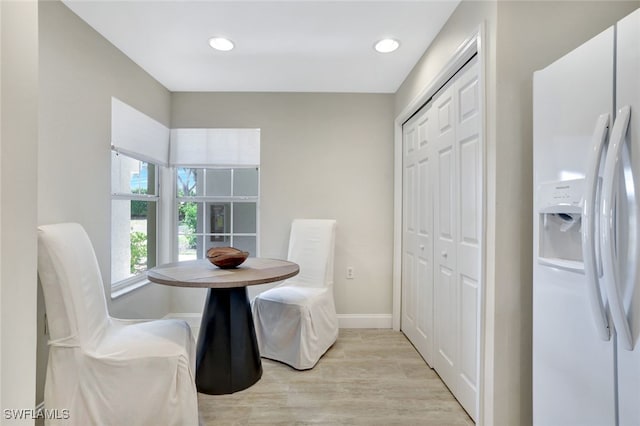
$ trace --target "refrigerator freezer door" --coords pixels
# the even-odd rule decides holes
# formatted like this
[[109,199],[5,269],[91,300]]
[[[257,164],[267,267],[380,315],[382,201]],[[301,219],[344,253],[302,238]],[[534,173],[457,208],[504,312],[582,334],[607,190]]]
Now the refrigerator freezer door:
[[[584,274],[562,270],[539,264],[534,258],[533,307],[533,421],[535,426],[562,425],[616,425],[615,363],[613,339],[604,342],[596,332]],[[589,152],[595,123],[602,114],[613,116],[614,48],[614,32],[612,27],[541,71],[534,74],[534,255],[539,252],[540,219],[538,214],[541,200],[535,189],[545,182],[584,178],[589,161]]]
[[[628,131],[626,136],[634,172],[636,189],[640,188],[640,9],[619,22],[617,29],[616,99],[618,109],[625,105],[629,105],[631,112]],[[620,347],[618,349],[619,426],[640,426],[640,288],[636,281],[632,287],[623,288],[623,302],[630,325],[632,350],[626,350]],[[631,267],[635,268],[636,276],[640,273],[640,262],[636,261]]]

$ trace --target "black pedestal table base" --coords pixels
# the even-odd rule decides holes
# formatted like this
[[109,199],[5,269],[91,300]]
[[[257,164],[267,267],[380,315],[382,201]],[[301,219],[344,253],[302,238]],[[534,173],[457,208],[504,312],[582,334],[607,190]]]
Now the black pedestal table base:
[[172,286],[198,288],[209,288],[208,298],[203,314],[197,348],[196,361],[195,382],[198,391],[207,394],[229,394],[248,388],[261,378],[262,368],[246,286],[281,281],[299,274],[299,267],[296,263],[277,259],[249,258],[239,267],[234,269],[220,270],[205,259],[190,260],[165,264],[150,269],[147,274],[148,279],[155,283]]
[[197,346],[196,369],[196,384],[198,392],[214,395],[221,394],[229,394],[248,388],[259,380],[262,374],[262,367],[258,348],[250,305],[245,287],[218,289],[210,287],[206,305],[203,314]]

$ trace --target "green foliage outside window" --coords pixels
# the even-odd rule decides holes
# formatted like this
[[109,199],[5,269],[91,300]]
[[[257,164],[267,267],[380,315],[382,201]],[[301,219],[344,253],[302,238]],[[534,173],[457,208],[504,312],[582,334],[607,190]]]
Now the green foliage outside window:
[[131,200],[131,218],[147,218],[148,212],[148,202],[144,201],[136,200]]
[[131,238],[130,236],[131,244],[130,271],[133,275],[145,269],[146,265],[147,255],[147,235],[142,232],[136,231],[131,233]]
[[[147,218],[148,214],[148,202],[139,200],[131,200],[131,218]],[[136,189],[131,192],[138,194],[147,194],[147,189]]]
[[179,220],[188,228],[190,235],[187,235],[187,240],[188,248],[194,249],[196,248],[197,238],[194,234],[195,234],[197,225],[197,207],[196,203],[182,203],[179,205],[178,212]]

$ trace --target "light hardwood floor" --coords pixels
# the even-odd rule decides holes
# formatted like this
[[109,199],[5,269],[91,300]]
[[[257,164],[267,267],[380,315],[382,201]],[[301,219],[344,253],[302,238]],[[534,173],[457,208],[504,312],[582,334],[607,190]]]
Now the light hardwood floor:
[[453,426],[474,424],[433,370],[429,368],[403,334],[389,330],[341,329],[338,340],[313,369],[306,371],[297,371],[286,365],[263,358],[263,375],[260,381],[248,389],[231,395],[213,396],[199,393],[199,407],[202,425],[352,425],[416,425]]

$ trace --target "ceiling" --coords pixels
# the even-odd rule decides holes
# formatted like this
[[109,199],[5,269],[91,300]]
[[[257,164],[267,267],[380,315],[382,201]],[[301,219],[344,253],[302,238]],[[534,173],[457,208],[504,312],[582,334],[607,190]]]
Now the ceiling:
[[[130,58],[171,91],[332,92],[394,93],[437,34],[458,4],[460,0],[430,1],[304,1],[194,1],[188,0],[166,1],[134,0],[125,1],[63,0],[68,7]],[[393,53],[381,54],[373,50],[374,43],[385,36],[400,40],[400,48]],[[224,36],[235,42],[235,49],[228,52],[214,51],[208,44],[208,39],[215,36]]]

